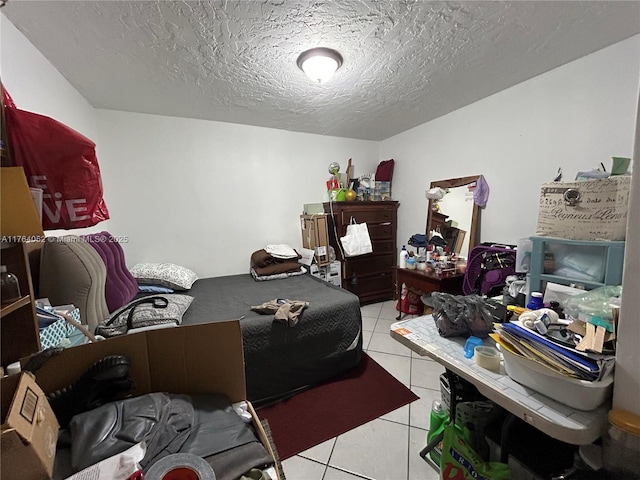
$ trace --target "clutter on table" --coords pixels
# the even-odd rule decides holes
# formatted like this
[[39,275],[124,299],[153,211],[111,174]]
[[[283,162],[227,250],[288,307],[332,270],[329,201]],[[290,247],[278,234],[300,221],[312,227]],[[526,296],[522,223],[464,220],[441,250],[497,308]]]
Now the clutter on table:
[[512,379],[559,402],[580,410],[593,410],[606,401],[612,394],[617,320],[622,286],[604,286],[590,291],[582,291],[577,295],[570,296],[561,302],[544,303],[542,293],[536,291],[527,307],[540,307],[533,309],[509,305],[507,309],[513,316],[510,321],[494,324],[495,330],[491,336],[499,346],[504,358],[505,371]]
[[375,172],[365,174],[358,177],[354,176],[354,167],[352,163],[352,159],[349,159],[345,173],[340,173],[341,165],[337,162],[332,162],[328,169],[331,176],[326,182],[327,193],[329,201],[383,201],[392,199],[391,190],[391,185],[393,170],[395,163],[393,159],[385,160],[380,162]]

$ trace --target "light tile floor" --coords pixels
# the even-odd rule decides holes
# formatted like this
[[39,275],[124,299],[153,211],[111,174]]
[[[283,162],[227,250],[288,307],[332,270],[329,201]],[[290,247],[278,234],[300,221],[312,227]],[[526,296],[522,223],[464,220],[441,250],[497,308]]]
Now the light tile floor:
[[287,480],[436,480],[440,478],[436,470],[419,456],[419,451],[424,447],[428,430],[430,409],[433,400],[440,397],[439,376],[445,369],[434,361],[419,356],[392,338],[389,333],[390,325],[396,321],[395,300],[362,306],[364,348],[368,355],[419,396],[419,400],[303,452],[282,462]]

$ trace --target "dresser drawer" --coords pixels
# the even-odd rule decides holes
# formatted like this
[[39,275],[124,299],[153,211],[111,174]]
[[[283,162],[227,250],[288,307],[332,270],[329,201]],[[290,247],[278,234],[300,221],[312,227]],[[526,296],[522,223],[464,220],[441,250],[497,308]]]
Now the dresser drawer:
[[374,241],[377,239],[392,239],[395,234],[395,224],[389,223],[385,223],[381,224],[367,224],[367,227],[371,240]]
[[391,254],[395,255],[395,244],[393,239],[377,240],[371,236],[372,245],[374,254]]
[[341,216],[340,223],[345,226],[350,224],[352,217],[356,223],[378,224],[383,223],[395,223],[396,214],[395,209],[387,208],[370,208],[352,209],[344,210],[340,212]]
[[[377,239],[393,239],[395,234],[395,224],[389,223],[377,224],[367,223],[367,229],[371,240],[374,241]],[[341,225],[338,230],[339,236],[342,237],[346,235],[347,227],[349,225]]]
[[359,297],[361,303],[367,303],[392,299],[394,294],[393,283],[393,278],[392,273],[388,272],[370,276],[357,277],[357,282],[352,282],[352,278],[343,280],[343,287],[355,294]]
[[349,258],[345,262],[345,279],[350,280],[354,273],[358,276],[367,275],[383,272],[390,272],[394,264],[395,255],[377,255],[376,253],[372,254]]

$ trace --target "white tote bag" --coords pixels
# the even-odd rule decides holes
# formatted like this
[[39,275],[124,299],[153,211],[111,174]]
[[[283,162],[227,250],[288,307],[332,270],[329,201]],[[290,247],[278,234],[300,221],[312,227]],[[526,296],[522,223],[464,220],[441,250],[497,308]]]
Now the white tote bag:
[[351,222],[347,227],[346,235],[340,238],[344,250],[345,256],[349,257],[372,253],[373,250],[366,223],[357,224],[352,217]]

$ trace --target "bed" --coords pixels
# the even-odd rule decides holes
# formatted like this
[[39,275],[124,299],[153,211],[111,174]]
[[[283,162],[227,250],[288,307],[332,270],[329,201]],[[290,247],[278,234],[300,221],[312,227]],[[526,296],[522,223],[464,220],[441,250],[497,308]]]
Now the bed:
[[[260,404],[279,399],[335,376],[359,364],[362,348],[362,322],[358,296],[307,274],[274,280],[257,282],[248,274],[229,276],[198,279],[187,293],[195,298],[183,318],[183,325],[242,318],[240,323],[243,335],[247,396],[250,401]],[[295,326],[291,327],[284,323],[274,321],[273,315],[264,315],[251,311],[250,307],[277,298],[308,301],[310,305],[303,312]]]
[[[308,387],[341,374],[359,363],[362,351],[362,322],[358,296],[307,274],[257,282],[249,273],[237,275],[198,279],[185,291],[179,291],[194,298],[182,318],[183,325],[239,319],[243,335],[247,398],[258,406],[284,398]],[[110,238],[108,232],[102,232],[97,238],[69,236],[44,243],[40,261],[40,295],[49,298],[53,305],[73,304],[79,308],[83,320],[92,332],[100,322],[138,296],[138,285],[125,265],[124,253],[117,242],[104,241],[100,235]],[[275,321],[273,315],[264,315],[251,311],[251,307],[278,298],[310,302],[295,326]]]

